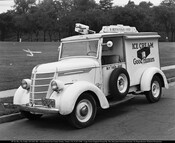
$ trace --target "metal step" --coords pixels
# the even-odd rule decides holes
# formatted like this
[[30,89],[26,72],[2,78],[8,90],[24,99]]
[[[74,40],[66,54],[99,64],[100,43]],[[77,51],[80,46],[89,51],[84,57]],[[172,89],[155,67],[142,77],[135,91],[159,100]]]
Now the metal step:
[[134,98],[136,95],[134,95],[128,94],[124,99],[120,100],[112,100],[110,101],[109,99],[109,105],[110,107],[118,105],[122,103],[124,103]]

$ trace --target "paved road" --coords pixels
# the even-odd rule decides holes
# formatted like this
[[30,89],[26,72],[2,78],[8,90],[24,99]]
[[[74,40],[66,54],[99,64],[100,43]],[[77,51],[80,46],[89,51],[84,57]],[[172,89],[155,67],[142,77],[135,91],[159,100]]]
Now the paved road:
[[87,128],[79,130],[73,128],[66,122],[64,118],[58,116],[52,115],[43,116],[40,121],[29,121],[26,119],[19,120],[14,122],[0,124],[0,140],[70,140],[68,139],[75,140],[143,140],[175,140],[175,85],[168,90],[164,90],[162,99],[158,103],[154,104],[148,104],[148,103],[144,96],[139,95],[133,99],[128,102],[103,111],[99,111],[96,118],[95,123],[91,126]]

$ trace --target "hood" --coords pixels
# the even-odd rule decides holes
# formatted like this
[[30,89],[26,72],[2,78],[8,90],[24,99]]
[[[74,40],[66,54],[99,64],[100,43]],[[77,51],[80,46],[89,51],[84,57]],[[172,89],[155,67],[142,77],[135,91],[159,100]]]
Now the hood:
[[32,73],[36,72],[39,73],[47,73],[56,72],[58,69],[58,72],[64,72],[64,71],[80,69],[85,68],[94,68],[99,67],[99,64],[97,60],[96,59],[88,58],[72,58],[68,59],[60,60],[61,61],[51,63],[43,64],[37,66],[33,69]]

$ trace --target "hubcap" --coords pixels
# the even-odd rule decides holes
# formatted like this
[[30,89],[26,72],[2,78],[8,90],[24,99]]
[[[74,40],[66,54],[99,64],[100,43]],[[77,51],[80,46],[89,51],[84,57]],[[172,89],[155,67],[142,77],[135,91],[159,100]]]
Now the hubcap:
[[160,92],[160,86],[158,82],[156,81],[154,81],[152,85],[152,93],[153,97],[157,98],[159,96]]
[[80,109],[80,115],[82,116],[86,116],[88,112],[88,107],[86,105]]
[[128,84],[127,78],[125,74],[120,74],[122,75],[119,75],[117,82],[117,87],[121,93],[124,93],[126,91]]
[[82,99],[84,100],[81,100],[78,104],[76,108],[76,115],[77,119],[81,122],[86,122],[90,119],[92,115],[93,109],[92,105],[90,101],[86,99]]

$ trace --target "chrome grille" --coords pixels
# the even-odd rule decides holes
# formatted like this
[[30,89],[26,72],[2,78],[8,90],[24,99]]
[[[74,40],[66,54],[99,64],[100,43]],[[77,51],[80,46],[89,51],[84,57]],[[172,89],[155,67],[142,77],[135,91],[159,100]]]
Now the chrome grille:
[[31,79],[32,83],[31,81],[30,96],[30,102],[31,102],[36,105],[42,105],[41,99],[46,97],[47,92],[49,87],[49,85],[52,79],[53,79],[54,73],[35,73],[37,74],[32,74]]

